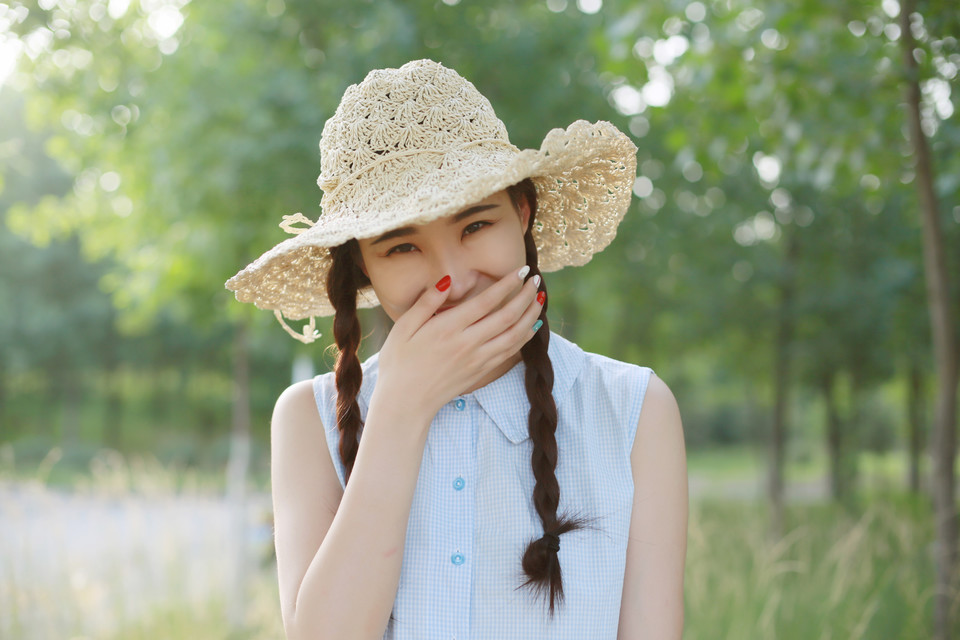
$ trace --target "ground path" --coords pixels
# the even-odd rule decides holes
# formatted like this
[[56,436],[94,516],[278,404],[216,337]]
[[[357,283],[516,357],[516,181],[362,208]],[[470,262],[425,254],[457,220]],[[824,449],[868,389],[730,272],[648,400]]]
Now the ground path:
[[[101,638],[167,600],[204,602],[213,595],[224,593],[231,576],[231,509],[223,498],[198,496],[89,495],[52,490],[40,484],[0,484],[0,638],[36,639],[85,637]],[[246,539],[251,561],[270,543],[269,498],[259,494],[248,501]]]

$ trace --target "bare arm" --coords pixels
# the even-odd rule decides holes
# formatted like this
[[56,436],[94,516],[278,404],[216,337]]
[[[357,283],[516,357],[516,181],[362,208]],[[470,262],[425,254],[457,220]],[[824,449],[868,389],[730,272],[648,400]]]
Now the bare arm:
[[665,383],[656,376],[652,376],[647,389],[631,456],[635,489],[619,625],[618,640],[679,640],[682,635],[684,615],[683,579],[687,536],[688,502],[685,450],[680,415],[675,398]]
[[383,412],[371,407],[347,491],[342,491],[326,446],[323,430],[308,382],[290,387],[276,404],[273,429],[273,483],[277,552],[282,612],[288,638],[379,638],[385,629],[398,584],[408,517],[430,419],[387,425],[382,418]]
[[434,290],[426,292],[412,309],[397,321],[380,353],[378,381],[371,400],[348,488],[342,492],[328,450],[309,382],[292,385],[277,402],[272,423],[272,471],[279,584],[284,628],[289,640],[380,638],[386,628],[398,586],[408,519],[430,422],[441,406],[512,356],[533,334],[532,328],[540,309],[532,282],[517,293],[521,281],[511,275],[455,309],[434,317],[445,296]]

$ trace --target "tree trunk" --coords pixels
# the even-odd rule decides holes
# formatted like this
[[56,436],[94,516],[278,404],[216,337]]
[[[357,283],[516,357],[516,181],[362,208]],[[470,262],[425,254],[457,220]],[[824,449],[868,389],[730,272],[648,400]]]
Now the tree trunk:
[[106,371],[107,385],[107,394],[104,415],[104,442],[110,447],[121,452],[123,448],[123,411],[122,398],[118,388],[119,384],[117,379],[119,375],[118,371]]
[[905,0],[901,4],[901,40],[905,70],[905,88],[910,140],[916,163],[916,179],[922,222],[924,267],[937,375],[937,384],[932,444],[933,473],[932,484],[934,500],[936,539],[935,563],[936,587],[934,602],[934,631],[936,640],[948,640],[950,636],[950,604],[953,599],[957,552],[957,512],[955,500],[955,467],[958,358],[949,293],[950,289],[937,200],[934,190],[934,170],[927,141],[921,125],[919,71],[914,55],[915,42],[911,29],[911,17],[914,13],[915,0]]
[[921,490],[920,475],[920,456],[923,446],[924,396],[922,371],[917,363],[911,363],[909,372],[908,395],[908,444],[909,448],[908,475],[908,488],[911,493],[919,494]]
[[853,499],[859,477],[859,454],[861,450],[866,428],[864,417],[864,374],[862,370],[864,360],[854,355],[851,362],[850,381],[850,409],[846,420],[845,437],[847,445],[841,466],[842,482],[844,486],[844,499]]
[[177,404],[167,389],[164,373],[169,365],[163,358],[153,363],[152,372],[152,385],[148,402],[148,409],[151,422],[151,428],[166,430],[176,421],[170,419],[171,407]]
[[59,443],[66,448],[76,445],[80,441],[81,405],[82,396],[80,375],[69,367],[64,367],[57,376],[60,380],[58,392],[61,401],[60,406],[61,413]]
[[306,352],[298,352],[294,358],[291,368],[291,383],[312,379],[315,375],[315,368],[313,360]]
[[7,374],[2,357],[0,357],[0,435],[9,442],[14,441],[18,435],[18,429],[14,428],[13,413],[9,408],[7,385]]
[[236,329],[233,348],[233,402],[230,447],[227,474],[227,496],[231,514],[232,550],[232,573],[230,577],[227,604],[227,619],[231,630],[241,630],[244,625],[246,603],[247,559],[246,540],[247,520],[246,489],[251,450],[249,362],[247,328],[242,322]]
[[771,508],[771,533],[774,538],[782,537],[784,530],[784,480],[785,452],[788,428],[787,419],[791,349],[793,338],[793,315],[795,279],[795,268],[798,251],[798,244],[794,236],[786,234],[787,250],[784,259],[780,290],[781,295],[775,348],[774,375],[774,409],[770,447],[770,462],[768,484],[768,492]]
[[120,377],[120,363],[116,352],[114,340],[109,340],[105,347],[104,360],[104,370],[102,374],[105,383],[106,401],[103,422],[103,440],[110,447],[118,451],[122,450],[122,399]]
[[843,448],[841,423],[835,395],[835,374],[832,369],[823,374],[821,381],[821,388],[823,395],[826,413],[826,424],[827,446],[830,463],[830,483],[831,497],[836,501],[840,501],[844,494],[845,487],[843,481],[842,466]]

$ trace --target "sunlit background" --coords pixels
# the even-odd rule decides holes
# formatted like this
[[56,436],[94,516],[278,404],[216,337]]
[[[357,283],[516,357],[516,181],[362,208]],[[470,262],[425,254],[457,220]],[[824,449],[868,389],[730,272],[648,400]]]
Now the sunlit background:
[[[322,338],[309,348],[290,339],[267,313],[237,303],[222,282],[286,235],[277,225],[287,213],[318,217],[319,136],[345,89],[369,71],[429,56],[459,71],[487,96],[520,148],[537,147],[547,131],[579,119],[612,121],[639,146],[635,198],[613,244],[585,267],[547,274],[552,328],[589,350],[651,367],[670,384],[681,405],[689,457],[691,513],[686,590],[687,639],[926,639],[949,628],[935,625],[936,593],[953,614],[960,605],[955,586],[937,581],[935,475],[936,434],[956,429],[956,417],[937,423],[935,402],[957,392],[941,388],[951,364],[931,326],[931,300],[956,337],[960,247],[960,126],[957,119],[960,15],[953,0],[924,0],[908,8],[893,0],[665,0],[442,0],[33,0],[0,3],[0,528],[0,638],[282,638],[272,546],[269,489],[269,416],[276,397],[291,382],[331,369],[329,319],[317,322]],[[364,314],[365,354],[373,353],[389,325],[376,311]],[[940,239],[924,241],[924,215],[939,226]],[[911,104],[916,103],[923,138],[910,134]],[[931,164],[918,163],[921,142],[929,147]]]

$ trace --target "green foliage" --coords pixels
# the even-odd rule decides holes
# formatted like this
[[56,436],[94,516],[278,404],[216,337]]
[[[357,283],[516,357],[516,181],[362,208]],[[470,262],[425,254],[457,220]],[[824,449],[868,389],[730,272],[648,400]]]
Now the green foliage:
[[[816,0],[790,3],[720,0],[705,3],[608,1],[595,15],[585,15],[572,3],[486,2],[287,0],[173,3],[165,16],[176,29],[157,19],[155,4],[133,1],[122,13],[91,0],[40,8],[20,3],[12,31],[32,43],[2,98],[25,102],[30,127],[3,131],[4,208],[10,228],[40,245],[78,238],[82,257],[96,266],[56,266],[71,279],[38,270],[20,279],[4,277],[0,300],[16,299],[36,322],[0,329],[0,339],[33,372],[48,351],[107,372],[119,361],[134,369],[180,370],[183,389],[212,372],[226,379],[228,345],[237,323],[252,324],[255,412],[264,421],[293,354],[302,352],[264,314],[234,302],[221,283],[245,263],[285,236],[276,226],[281,215],[298,211],[317,217],[317,139],[345,87],[375,68],[431,56],[459,70],[488,96],[520,147],[536,146],[548,129],[581,118],[610,120],[632,135],[639,146],[637,198],[614,243],[584,268],[548,275],[554,325],[589,349],[651,365],[681,396],[691,444],[757,439],[768,423],[777,322],[789,317],[795,328],[793,386],[818,394],[828,373],[859,389],[842,404],[844,427],[872,446],[889,446],[893,427],[861,418],[860,398],[931,358],[910,160],[904,140],[896,21],[878,2],[860,0],[838,7]],[[948,1],[925,0],[915,33],[928,94],[927,125],[941,177],[938,184],[950,246],[960,243],[956,105],[957,25]],[[187,426],[226,421],[226,401],[214,393]],[[40,294],[70,302],[70,318],[28,301]],[[84,337],[56,346],[65,324]],[[6,252],[21,270],[32,260],[13,249]],[[780,299],[786,282],[797,292],[787,308]],[[324,369],[321,345],[308,353]],[[880,412],[890,413],[893,397],[886,394]],[[120,373],[103,389],[123,387]]]
[[[222,282],[285,235],[276,226],[285,213],[319,214],[317,141],[344,90],[371,70],[429,56],[455,68],[487,94],[518,146],[535,147],[548,130],[579,118],[611,120],[639,145],[636,198],[612,245],[585,267],[547,275],[553,326],[585,348],[654,367],[679,397],[690,448],[763,443],[771,420],[778,327],[791,324],[791,473],[822,476],[827,397],[841,422],[845,474],[864,460],[854,449],[885,453],[903,448],[906,394],[898,390],[911,369],[930,370],[931,352],[912,158],[903,133],[901,36],[891,3],[748,0],[646,2],[607,0],[598,14],[586,15],[571,1],[236,0],[157,3],[77,0],[53,3],[2,2],[0,20],[26,43],[19,70],[0,92],[0,439],[20,468],[40,467],[67,480],[101,458],[101,444],[125,452],[149,451],[168,467],[217,469],[224,464],[233,387],[230,349],[239,326],[249,328],[255,448],[263,476],[270,409],[288,380],[293,356],[306,354],[323,371],[331,366],[329,320],[319,322],[324,341],[309,348],[294,344],[266,314],[235,302]],[[927,506],[894,497],[858,507],[798,506],[788,512],[789,536],[773,543],[762,538],[766,514],[752,505],[697,504],[692,510],[687,581],[689,638],[929,638],[931,516]],[[953,0],[920,0],[912,23],[924,92],[924,127],[931,141],[947,247],[960,247],[960,129],[957,114],[960,24]],[[217,603],[201,611],[177,607],[122,633],[122,637],[226,636]],[[250,636],[279,634],[274,584],[265,586]],[[960,250],[948,252],[951,274],[960,273]],[[373,311],[362,318],[368,330],[383,320]],[[954,302],[960,301],[960,278],[954,278]],[[369,355],[381,330],[363,345]]]

